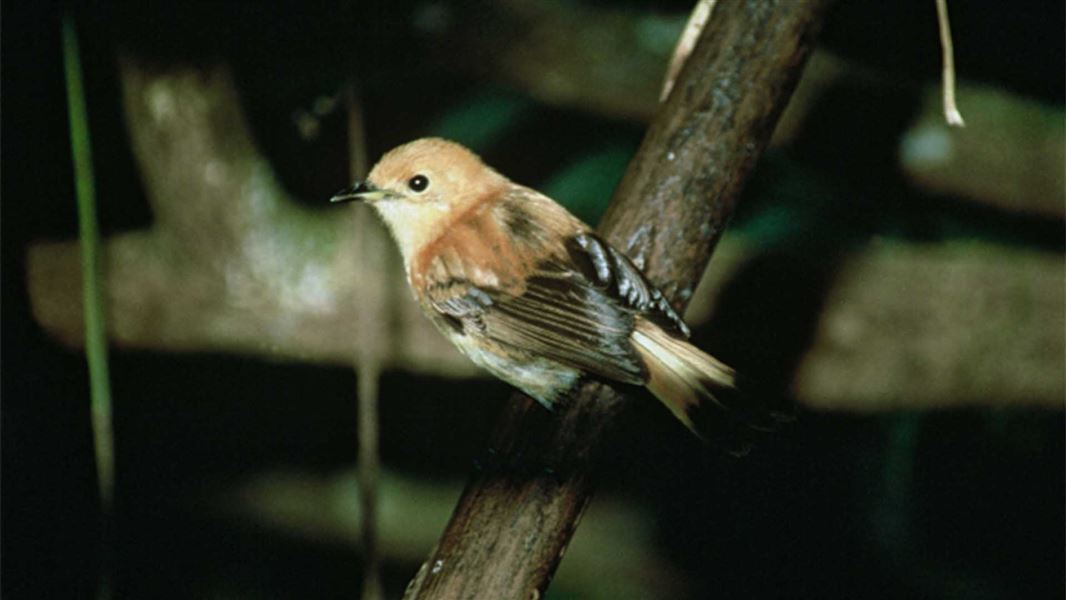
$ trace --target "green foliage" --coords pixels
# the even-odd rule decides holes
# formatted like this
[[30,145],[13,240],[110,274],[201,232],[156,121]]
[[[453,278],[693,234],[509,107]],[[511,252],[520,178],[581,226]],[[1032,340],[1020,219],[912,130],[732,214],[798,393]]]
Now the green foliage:
[[619,141],[608,141],[593,151],[581,157],[561,170],[544,184],[541,191],[560,202],[586,223],[596,224],[603,214],[636,148],[629,144]]
[[81,246],[86,355],[89,369],[92,423],[98,487],[103,514],[103,528],[101,546],[102,577],[97,592],[97,598],[102,600],[110,597],[110,514],[113,505],[114,485],[114,443],[112,427],[112,409],[105,320],[102,289],[100,237],[98,226],[90,135],[78,45],[73,19],[68,14],[63,23],[63,51],[69,115],[71,149],[73,158],[78,217]]
[[535,105],[526,97],[494,88],[488,87],[447,111],[434,123],[429,127],[430,134],[459,142],[476,151],[480,152],[502,137],[508,130],[516,125]]
[[98,228],[90,135],[75,28],[69,15],[63,22],[63,47],[70,127],[70,140],[74,165],[79,227],[82,248],[83,296],[85,321],[86,353],[89,366],[92,412],[99,491],[105,510],[109,508],[112,500],[114,469],[111,405],[107,347],[103,302],[100,251],[100,236]]

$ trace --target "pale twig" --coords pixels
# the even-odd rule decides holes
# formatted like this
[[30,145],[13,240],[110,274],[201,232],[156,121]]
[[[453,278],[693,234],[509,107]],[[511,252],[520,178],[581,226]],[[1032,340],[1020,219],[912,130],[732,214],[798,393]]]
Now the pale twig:
[[660,94],[660,102],[665,101],[672,90],[678,75],[695,46],[700,34],[713,11],[716,0],[698,0],[675,47]]
[[945,119],[949,125],[960,127],[965,125],[963,118],[956,105],[955,94],[955,81],[954,52],[947,6],[947,0],[935,0],[937,9],[940,39],[942,51],[943,70],[942,74],[943,96],[943,107]]
[[[379,470],[378,383],[382,358],[379,350],[381,339],[379,324],[385,320],[382,314],[388,303],[372,301],[380,296],[373,294],[360,294],[359,324],[356,357],[358,428],[358,472],[361,513],[363,517],[362,542],[364,555],[362,600],[379,600],[384,597],[380,571],[380,560],[377,535],[378,481]],[[354,86],[349,84],[345,94],[348,122],[350,173],[353,180],[366,177],[368,166],[364,122],[361,102]],[[377,239],[368,232],[373,225],[369,207],[363,206],[357,211],[355,226],[359,242],[359,259],[364,262],[363,274],[370,275],[361,282],[361,289],[382,283],[376,267]]]

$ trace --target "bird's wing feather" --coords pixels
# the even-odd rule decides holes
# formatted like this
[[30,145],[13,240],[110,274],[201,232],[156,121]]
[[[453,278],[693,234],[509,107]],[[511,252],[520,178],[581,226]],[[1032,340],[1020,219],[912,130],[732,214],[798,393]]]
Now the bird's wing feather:
[[[654,322],[674,336],[687,337],[687,328],[655,287],[649,283],[629,259],[578,223],[565,236],[545,229],[568,221],[559,215],[545,215],[545,211],[565,211],[535,192],[521,188],[492,209],[471,214],[469,222],[453,225],[452,233],[438,243],[438,255],[427,264],[426,272],[433,274],[425,293],[426,304],[446,319],[505,347],[543,357],[591,373],[627,383],[642,384],[647,378],[645,366],[630,340],[638,316]],[[529,265],[519,278],[511,277],[516,262]],[[495,241],[491,253],[480,247],[487,238]],[[468,235],[466,230],[478,231],[480,235]],[[506,240],[507,247],[500,248],[500,240]]]
[[481,336],[506,348],[544,358],[607,378],[640,385],[646,378],[643,365],[629,338],[634,326],[634,314],[621,307],[582,277],[572,272],[543,271],[527,279],[523,291],[517,295],[505,290],[461,284],[436,288],[429,299],[431,306],[443,316],[460,321],[467,334]]
[[690,333],[687,326],[662,294],[626,256],[597,235],[591,232],[581,232],[568,240],[566,244],[567,253],[573,268],[584,274],[587,279],[600,287],[619,304],[640,314],[672,335],[688,339]]

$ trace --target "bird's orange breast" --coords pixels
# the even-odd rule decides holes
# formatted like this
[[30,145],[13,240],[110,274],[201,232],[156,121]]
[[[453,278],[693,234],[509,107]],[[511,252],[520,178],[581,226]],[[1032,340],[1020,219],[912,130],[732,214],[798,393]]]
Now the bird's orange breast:
[[457,279],[466,281],[473,285],[520,293],[523,281],[530,269],[528,251],[518,246],[505,225],[495,214],[492,200],[481,202],[468,210],[444,229],[436,239],[425,245],[412,262],[411,283],[417,290]]

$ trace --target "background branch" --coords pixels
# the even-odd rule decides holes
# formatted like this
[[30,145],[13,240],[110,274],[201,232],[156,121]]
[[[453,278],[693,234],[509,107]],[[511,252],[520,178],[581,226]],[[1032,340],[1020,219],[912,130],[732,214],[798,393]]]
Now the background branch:
[[[381,574],[381,562],[378,539],[378,480],[380,467],[379,450],[379,383],[381,372],[381,355],[387,334],[381,324],[389,320],[391,305],[382,301],[381,294],[362,295],[362,305],[359,310],[358,335],[353,353],[357,380],[357,420],[359,496],[362,521],[361,543],[364,557],[362,600],[379,600],[384,597]],[[387,283],[385,272],[373,268],[385,257],[385,242],[380,235],[375,235],[377,226],[368,206],[358,208],[355,225],[356,234],[361,241],[359,256],[362,266],[359,282],[361,290],[369,288],[384,289]],[[356,181],[365,178],[369,171],[363,110],[359,93],[354,84],[348,84],[344,93],[348,124],[350,179]]]
[[[676,81],[675,88],[655,118],[599,230],[637,261],[678,307],[685,306],[733,208],[744,181],[766,143],[806,60],[824,3],[755,0],[725,3],[716,10]],[[438,544],[408,588],[407,598],[466,598],[470,597],[537,598],[544,592],[590,499],[597,460],[610,443],[610,435],[625,401],[616,391],[597,382],[584,385],[572,401],[550,416],[527,397],[515,396],[494,434],[493,449],[499,461],[475,473]]]
[[[245,353],[278,360],[351,364],[353,340],[360,338],[360,308],[385,303],[394,308],[385,336],[371,335],[382,369],[467,378],[480,373],[427,323],[412,300],[388,235],[375,218],[357,230],[349,215],[324,214],[299,206],[280,185],[270,164],[253,142],[228,68],[152,67],[128,57],[119,66],[128,131],[155,220],[151,229],[111,235],[104,244],[108,315],[108,336],[115,346],[166,351]],[[1036,247],[1015,247],[977,238],[963,247],[946,244],[876,244],[851,250],[843,268],[832,274],[832,293],[818,308],[818,322],[800,371],[781,375],[798,402],[812,406],[857,411],[957,405],[1062,405],[1062,341],[1064,287],[1060,253]],[[1062,217],[1063,111],[991,89],[964,87],[973,126],[948,132],[940,114],[939,93],[931,87],[913,127],[899,143],[905,177],[939,193],[958,194],[1012,211]],[[35,318],[47,332],[70,345],[81,345],[84,334],[80,281],[80,253],[75,242],[33,242],[27,251],[27,285]],[[698,329],[714,316],[728,292],[770,261],[767,249],[728,235],[686,317]],[[828,55],[815,53],[804,76],[807,102],[816,102],[819,90],[840,78],[870,83],[869,76]],[[369,273],[358,257],[363,243],[382,248],[378,268]],[[781,311],[779,306],[751,307],[733,318],[741,328],[763,320],[754,311]],[[978,311],[956,309],[960,306],[989,307],[995,318]],[[891,321],[882,317],[888,301],[894,305]],[[880,200],[895,203],[902,190]]]
[[[647,121],[654,115],[664,87],[661,73],[666,69],[668,86],[687,52],[682,43],[675,49],[673,44],[689,35],[685,16],[631,11],[577,4],[504,0],[466,11],[455,10],[448,21],[450,26],[422,32],[430,49],[427,56],[449,71],[482,77],[521,90],[545,103],[582,110],[614,118]],[[1062,217],[1066,209],[1063,199],[1063,117],[1061,109],[998,88],[982,87],[962,80],[958,95],[964,98],[970,120],[980,126],[946,133],[940,83],[889,73],[820,49],[815,51],[771,141],[784,146],[796,138],[810,112],[829,89],[856,84],[890,94],[908,88],[924,97],[920,110],[904,135],[903,164],[916,183],[937,193],[957,194],[969,200],[1006,209]],[[856,105],[855,111],[868,111],[868,105]],[[612,61],[598,60],[602,56],[612,56]],[[928,146],[915,143],[930,139]]]

